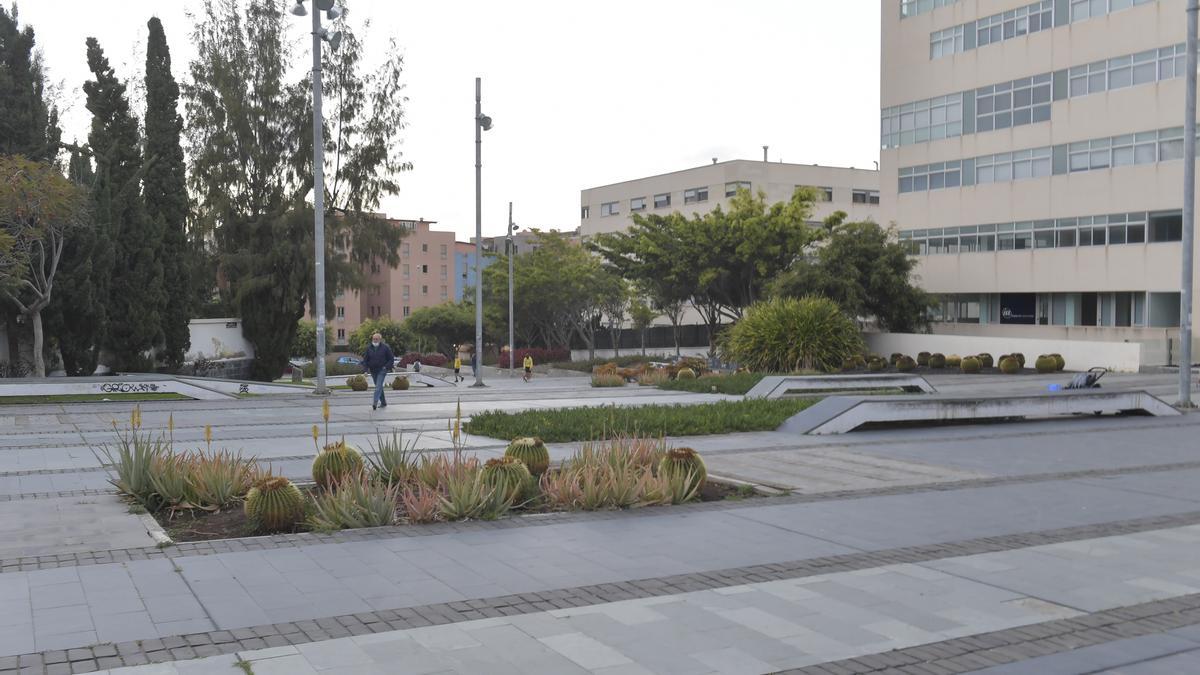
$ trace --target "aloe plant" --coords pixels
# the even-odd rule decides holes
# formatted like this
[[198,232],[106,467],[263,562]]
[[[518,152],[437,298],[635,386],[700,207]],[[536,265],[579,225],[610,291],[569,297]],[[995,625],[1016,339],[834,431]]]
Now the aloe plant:
[[349,475],[336,485],[335,489],[316,494],[313,500],[313,513],[309,520],[315,530],[331,530],[386,526],[394,524],[399,497],[399,486],[376,483],[361,475]]
[[405,441],[402,432],[394,431],[390,437],[377,436],[376,443],[371,444],[374,456],[366,455],[365,459],[369,463],[372,473],[381,481],[392,483],[405,483],[414,479],[417,472],[417,460],[419,452],[415,449],[420,436],[410,441]]

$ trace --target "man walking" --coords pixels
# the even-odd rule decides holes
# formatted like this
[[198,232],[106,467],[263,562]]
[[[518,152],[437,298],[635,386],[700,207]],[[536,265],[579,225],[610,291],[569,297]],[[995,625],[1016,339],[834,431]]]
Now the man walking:
[[372,335],[371,342],[365,350],[361,363],[364,373],[370,373],[374,386],[374,392],[372,402],[372,410],[387,406],[386,398],[384,392],[384,385],[387,373],[391,371],[394,365],[395,358],[392,349],[383,340],[381,334],[377,332]]

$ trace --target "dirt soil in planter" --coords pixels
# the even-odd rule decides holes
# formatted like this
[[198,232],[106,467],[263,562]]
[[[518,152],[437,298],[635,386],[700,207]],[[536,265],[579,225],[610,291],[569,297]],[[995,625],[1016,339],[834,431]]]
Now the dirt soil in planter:
[[[164,510],[154,514],[155,518],[175,542],[188,542],[247,537],[278,533],[259,532],[254,529],[245,515],[242,505],[239,503],[217,512],[211,512],[198,509],[171,512]],[[698,501],[707,502],[734,499],[764,497],[758,493],[741,489],[735,485],[709,480],[701,489]],[[516,517],[525,514],[549,512],[548,508],[535,507],[512,509],[511,514]],[[300,524],[294,531],[299,532],[308,530],[306,526]],[[309,488],[300,487],[307,495]],[[671,508],[669,507],[647,507],[648,508]]]

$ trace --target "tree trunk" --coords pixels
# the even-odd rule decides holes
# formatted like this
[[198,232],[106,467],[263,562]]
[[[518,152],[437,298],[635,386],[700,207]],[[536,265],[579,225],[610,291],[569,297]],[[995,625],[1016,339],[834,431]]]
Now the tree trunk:
[[46,376],[46,369],[43,351],[43,342],[44,340],[41,310],[37,308],[32,308],[28,315],[30,317],[33,335],[33,376],[43,378]]
[[620,327],[615,330],[610,330],[610,339],[614,352],[614,357],[619,357],[619,344],[621,332]]
[[640,334],[641,342],[641,355],[646,357],[646,336],[647,328],[643,327],[641,330],[641,336]]
[[676,356],[679,357],[681,354],[679,331],[679,324],[677,319],[672,318],[672,333]]

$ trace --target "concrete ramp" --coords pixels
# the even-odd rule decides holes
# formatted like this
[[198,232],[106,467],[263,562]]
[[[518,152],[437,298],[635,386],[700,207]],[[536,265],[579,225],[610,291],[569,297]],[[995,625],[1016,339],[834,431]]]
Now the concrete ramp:
[[875,374],[794,376],[790,375],[765,377],[746,394],[746,398],[776,399],[790,393],[798,393],[822,391],[888,389],[896,389],[916,393],[935,393],[936,389],[922,377],[918,375],[879,373]]
[[0,396],[39,396],[173,393],[201,400],[227,400],[236,397],[235,393],[227,393],[197,382],[187,381],[172,375],[139,374],[87,377],[17,378],[0,379]]
[[893,396],[834,396],[825,398],[786,421],[778,430],[801,434],[822,435],[846,433],[869,424],[930,423],[945,423],[1051,417],[1081,414],[1109,414],[1126,413],[1156,416],[1175,416],[1181,413],[1162,400],[1144,391],[1107,391],[1096,389],[1089,390],[1017,395],[983,396],[979,395]]

